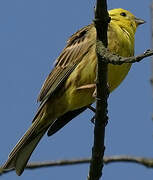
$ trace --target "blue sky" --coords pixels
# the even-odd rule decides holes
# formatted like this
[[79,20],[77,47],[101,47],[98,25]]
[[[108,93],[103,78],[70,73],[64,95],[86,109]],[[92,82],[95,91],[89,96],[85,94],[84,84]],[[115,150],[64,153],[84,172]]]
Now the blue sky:
[[[36,99],[43,81],[53,67],[53,62],[62,50],[68,37],[82,27],[90,23],[93,18],[93,11],[94,1],[81,0],[75,1],[69,0],[65,1],[33,0],[0,0],[0,81],[1,85],[0,92],[0,112],[1,116],[0,137],[1,146],[0,151],[0,165],[4,162],[12,148],[30,125],[33,117],[38,106]],[[151,73],[151,58],[147,58],[143,62],[134,64],[128,76],[121,86],[110,95],[109,102],[109,122],[106,129],[106,140],[105,138],[106,149],[105,153],[107,156],[124,154],[138,156],[152,157],[153,153],[153,123],[151,119],[152,115],[152,91],[150,83]],[[93,114],[89,110],[78,117],[56,134],[49,138],[46,135],[37,147],[30,160],[34,161],[55,160],[86,157],[90,157],[93,140],[93,126],[90,121]],[[138,54],[143,52],[147,49],[151,48],[151,26],[150,9],[151,1],[147,0],[135,1],[109,0],[108,8],[123,8],[129,10],[138,17],[148,21],[138,29],[136,34],[135,53]],[[52,179],[56,180],[63,179],[70,179],[77,180],[86,178],[88,173],[89,165],[76,165],[78,166],[56,167],[30,171],[26,170],[21,177],[17,177],[14,171],[1,177],[4,180],[9,180],[16,179],[25,180],[34,178],[41,179]],[[115,164],[105,166],[103,172],[103,180],[123,179],[126,180],[133,179],[137,179],[141,180],[153,178],[153,170],[142,166],[128,163],[113,163]]]

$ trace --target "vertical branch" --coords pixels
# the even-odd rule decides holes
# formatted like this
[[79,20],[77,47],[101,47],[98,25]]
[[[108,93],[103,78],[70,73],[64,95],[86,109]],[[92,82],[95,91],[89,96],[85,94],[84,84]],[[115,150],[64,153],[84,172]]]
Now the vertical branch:
[[[151,9],[151,20],[152,26],[151,30],[152,40],[152,47],[153,45],[153,2],[152,0]],[[153,56],[152,58],[152,76],[150,82],[151,80],[152,90],[153,92]],[[152,114],[152,118],[153,120],[153,116]]]
[[107,100],[108,96],[107,79],[107,63],[105,63],[105,59],[101,57],[98,53],[100,48],[100,45],[104,45],[106,48],[108,43],[107,40],[107,30],[109,21],[109,16],[107,10],[107,4],[106,0],[97,0],[97,2],[95,12],[95,19],[94,21],[97,33],[96,53],[97,53],[97,74],[96,85],[97,91],[96,112],[95,124],[94,135],[94,144],[92,150],[92,156],[88,178],[88,180],[99,180],[102,174],[103,163],[103,159],[105,146],[104,147],[105,130],[105,126],[107,123]]

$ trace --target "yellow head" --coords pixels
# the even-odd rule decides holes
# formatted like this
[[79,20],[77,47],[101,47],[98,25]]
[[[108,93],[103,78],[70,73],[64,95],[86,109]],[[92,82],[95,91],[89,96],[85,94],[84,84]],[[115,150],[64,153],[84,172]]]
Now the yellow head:
[[109,11],[109,15],[111,18],[111,22],[114,22],[121,27],[128,28],[132,28],[134,33],[135,33],[137,27],[142,24],[146,22],[145,21],[141,19],[135,17],[133,14],[126,10],[120,8],[118,9],[113,9]]

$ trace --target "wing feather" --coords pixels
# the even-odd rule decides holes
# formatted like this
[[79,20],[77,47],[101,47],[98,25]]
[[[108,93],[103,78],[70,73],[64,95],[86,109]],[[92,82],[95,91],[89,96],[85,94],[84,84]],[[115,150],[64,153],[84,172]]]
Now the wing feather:
[[[34,121],[42,108],[44,105],[53,94],[57,92],[58,89],[62,86],[65,81],[77,66],[82,60],[82,59],[86,53],[87,54],[94,43],[95,35],[93,35],[93,32],[97,33],[96,32],[93,24],[91,24],[81,29],[70,37],[67,42],[67,44],[58,58],[56,59],[54,68],[48,76],[45,81],[40,91],[40,93],[38,97],[38,101],[40,101],[40,105],[37,111],[36,115],[33,120]],[[94,32],[89,31],[93,28],[94,28]]]
[[87,53],[92,44],[89,40],[89,34],[88,36],[89,29],[93,27],[93,25],[88,25],[70,37],[65,48],[63,50],[60,56],[57,58],[55,67],[54,68],[50,74],[49,74],[42,87],[40,93],[38,97],[38,101],[42,102],[47,98],[52,95],[52,93],[56,91],[58,87],[62,84],[62,82],[66,80],[67,78],[75,68],[81,61],[83,56]]

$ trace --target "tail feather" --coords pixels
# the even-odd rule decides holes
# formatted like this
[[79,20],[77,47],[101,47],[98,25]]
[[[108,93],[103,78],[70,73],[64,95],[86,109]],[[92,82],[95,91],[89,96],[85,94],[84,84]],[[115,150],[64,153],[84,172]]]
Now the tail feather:
[[2,167],[4,171],[10,169],[15,169],[17,174],[20,175],[21,175],[24,170],[25,167],[32,153],[42,137],[45,133],[47,131],[48,127],[43,128],[45,129],[40,130],[38,129],[40,124],[39,121],[35,121],[24,135],[19,141],[10,154],[7,161],[6,162]]
[[16,173],[19,175],[21,175],[31,155],[37,145],[42,137],[46,131],[46,130],[42,132],[38,135],[38,136],[34,138],[31,142],[21,149],[18,155],[18,158],[16,159],[15,170],[16,168]]

